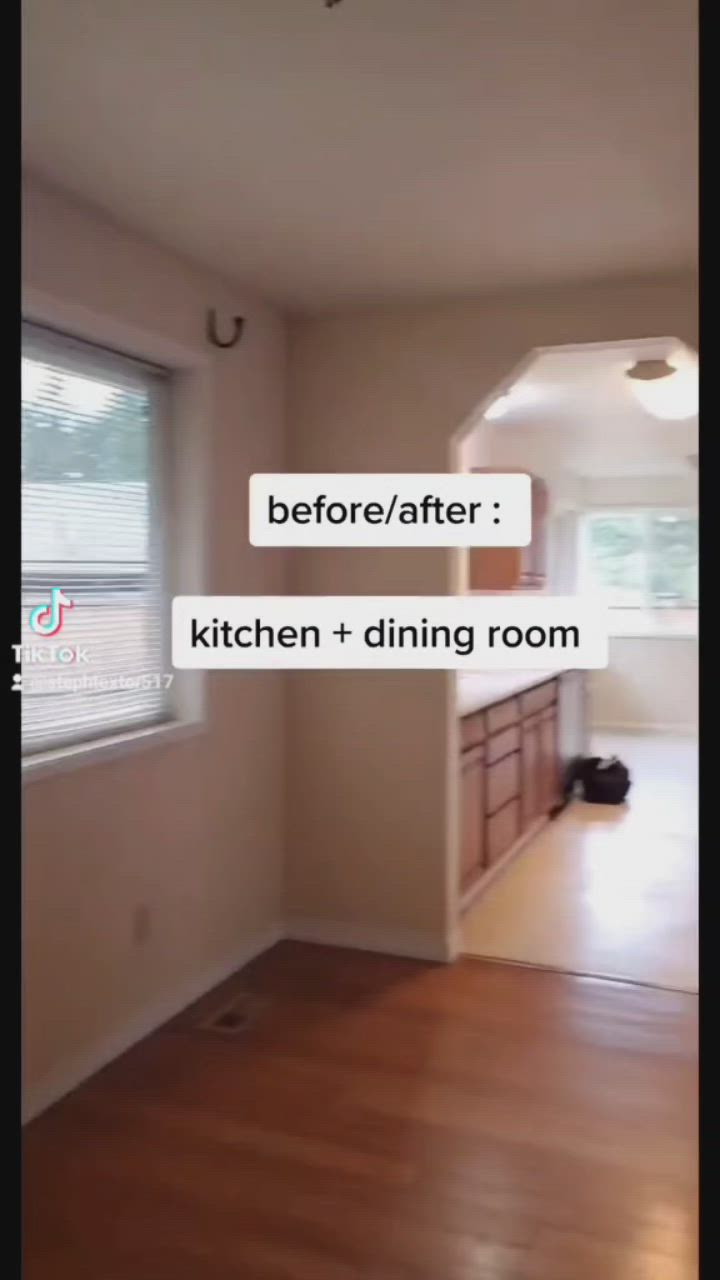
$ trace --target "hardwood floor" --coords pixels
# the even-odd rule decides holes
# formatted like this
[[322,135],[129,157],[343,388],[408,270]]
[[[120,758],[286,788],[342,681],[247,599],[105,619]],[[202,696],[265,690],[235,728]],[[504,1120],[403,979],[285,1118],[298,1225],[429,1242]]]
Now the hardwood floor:
[[[285,942],[120,1059],[28,1127],[25,1138],[25,1280],[695,1280],[696,997],[473,960],[448,967]],[[254,993],[253,1020],[243,1032],[226,1036],[200,1025],[241,990]]]

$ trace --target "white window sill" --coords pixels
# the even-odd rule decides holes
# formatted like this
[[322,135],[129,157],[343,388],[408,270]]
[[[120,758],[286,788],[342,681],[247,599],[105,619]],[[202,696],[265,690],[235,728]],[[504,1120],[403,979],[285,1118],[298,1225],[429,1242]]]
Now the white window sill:
[[698,638],[699,612],[697,608],[671,609],[650,609],[611,606],[608,610],[608,634],[611,639],[649,639],[686,640]]
[[634,630],[627,630],[609,631],[609,640],[618,639],[691,640],[698,640],[698,632],[665,631],[651,631],[638,629]]
[[25,757],[22,761],[22,782],[27,783],[55,774],[124,757],[138,751],[160,747],[190,738],[204,732],[206,727],[204,721],[174,721],[138,729],[100,739],[63,746],[53,750]]

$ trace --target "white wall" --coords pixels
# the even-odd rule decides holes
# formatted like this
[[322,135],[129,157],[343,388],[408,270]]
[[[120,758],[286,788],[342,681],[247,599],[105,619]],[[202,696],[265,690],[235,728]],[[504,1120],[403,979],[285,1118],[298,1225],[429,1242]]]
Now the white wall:
[[[483,398],[534,347],[664,332],[695,344],[696,282],[684,277],[515,292],[504,297],[417,307],[382,308],[295,323],[289,393],[293,431],[284,440],[284,331],[276,314],[221,281],[32,181],[24,192],[24,281],[29,290],[76,313],[78,331],[92,337],[93,317],[127,332],[202,350],[206,306],[247,315],[246,332],[235,351],[210,351],[210,521],[208,592],[278,594],[287,586],[284,554],[248,545],[245,480],[252,470],[351,471],[444,471],[451,466],[453,436]],[[222,673],[210,677],[208,730],[204,736],[33,782],[24,794],[24,1062],[28,1111],[47,1102],[272,940],[282,911],[285,828],[285,681],[281,673]],[[311,672],[289,676],[287,900],[292,932],[439,958],[452,953],[456,908],[457,744],[453,678],[438,672]],[[310,593],[442,593],[451,589],[453,556],[442,550],[320,549],[292,555],[291,590]],[[150,931],[138,942],[133,926],[139,906],[147,910]]]
[[[201,736],[27,783],[23,803],[25,1080],[27,1112],[37,1110],[274,940],[281,914],[284,842],[284,681],[281,673],[222,673],[209,678],[208,723]],[[283,469],[285,328],[275,313],[220,280],[138,238],[32,180],[24,192],[24,283],[27,298],[71,317],[77,333],[92,338],[115,329],[141,354],[145,343],[175,346],[208,361],[209,412],[202,420],[210,466],[207,590],[214,593],[280,593],[286,587],[284,553],[250,547],[247,536],[246,481],[251,471]],[[207,306],[248,317],[241,344],[231,352],[212,349],[203,341]],[[138,939],[138,911],[145,923]]]
[[[590,673],[590,717],[593,728],[628,728],[642,730],[673,730],[681,732],[695,732],[698,724],[698,642],[696,637],[617,636],[611,640],[609,665],[606,670]],[[697,473],[689,470],[687,474],[675,476],[618,477],[586,479],[583,486],[583,504],[588,509],[607,507],[678,506],[697,510]]]
[[[290,686],[288,904],[292,927],[305,936],[349,939],[432,957],[453,954],[457,913],[457,730],[453,678],[442,672],[292,672]],[[299,321],[291,327],[289,401],[291,466],[297,471],[447,471],[457,464],[455,441],[493,391],[537,347],[670,335],[696,348],[697,281],[689,276],[630,280],[508,292],[498,296],[416,306],[371,308]],[[437,549],[321,549],[291,556],[291,588],[300,594],[371,593],[441,594],[457,588],[457,557]]]
[[[485,465],[524,467],[548,480],[550,494],[547,593],[562,594],[577,591],[581,512],[603,508],[673,506],[697,509],[697,472],[690,468],[679,474],[652,474],[653,468],[678,455],[678,445],[673,436],[678,424],[658,424],[658,429],[625,446],[634,469],[647,465],[649,474],[582,476],[571,474],[563,465],[571,452],[572,426],[540,421],[484,424],[474,431],[463,448],[464,464],[474,466],[481,455]],[[694,637],[613,637],[608,670],[589,674],[591,725],[596,728],[628,727],[633,729],[694,731],[698,721],[698,643]],[[697,424],[680,424],[683,444],[680,455],[697,447]],[[591,428],[580,426],[580,439],[586,438],[597,453],[598,445]],[[622,445],[618,456],[615,439],[612,452],[614,464],[622,466]],[[583,457],[576,443],[572,442],[577,461]]]
[[581,484],[579,494],[583,509],[635,507],[653,507],[674,506],[697,510],[698,496],[698,473],[689,468],[685,474],[661,476],[654,475],[618,477],[600,477],[586,478]]
[[617,637],[610,641],[610,661],[607,670],[591,672],[589,692],[591,724],[593,728],[626,728],[642,730],[674,730],[680,732],[695,732],[698,724],[698,642],[692,638]]

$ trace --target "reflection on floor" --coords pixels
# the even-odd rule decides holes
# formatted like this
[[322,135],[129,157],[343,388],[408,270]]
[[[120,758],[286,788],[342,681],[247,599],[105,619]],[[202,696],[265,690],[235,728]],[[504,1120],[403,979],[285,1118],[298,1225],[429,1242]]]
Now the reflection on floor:
[[654,735],[615,735],[599,737],[592,747],[599,754],[617,754],[631,769],[633,784],[627,805],[620,808],[576,803],[529,845],[468,912],[463,925],[464,953],[600,976],[611,977],[692,992],[698,991],[697,893],[697,740]]
[[[697,999],[689,995],[469,960],[448,966],[284,942],[105,1069],[27,1127],[24,1137],[24,1280],[694,1280],[697,1276]],[[245,993],[258,1000],[259,1015],[240,1036],[204,1031],[211,1015]]]

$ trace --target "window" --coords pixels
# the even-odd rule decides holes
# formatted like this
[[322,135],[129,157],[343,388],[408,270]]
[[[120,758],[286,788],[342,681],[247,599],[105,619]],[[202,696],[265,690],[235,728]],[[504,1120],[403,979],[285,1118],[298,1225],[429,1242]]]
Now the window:
[[164,372],[35,326],[24,325],[22,344],[22,583],[21,654],[23,755],[29,756],[64,746],[104,738],[168,721],[173,715],[162,548],[163,516],[163,405],[168,378]]
[[584,518],[581,566],[583,591],[603,595],[611,611],[611,632],[615,634],[692,635],[697,634],[698,578],[698,515],[686,510],[650,509],[646,510],[593,512]]

